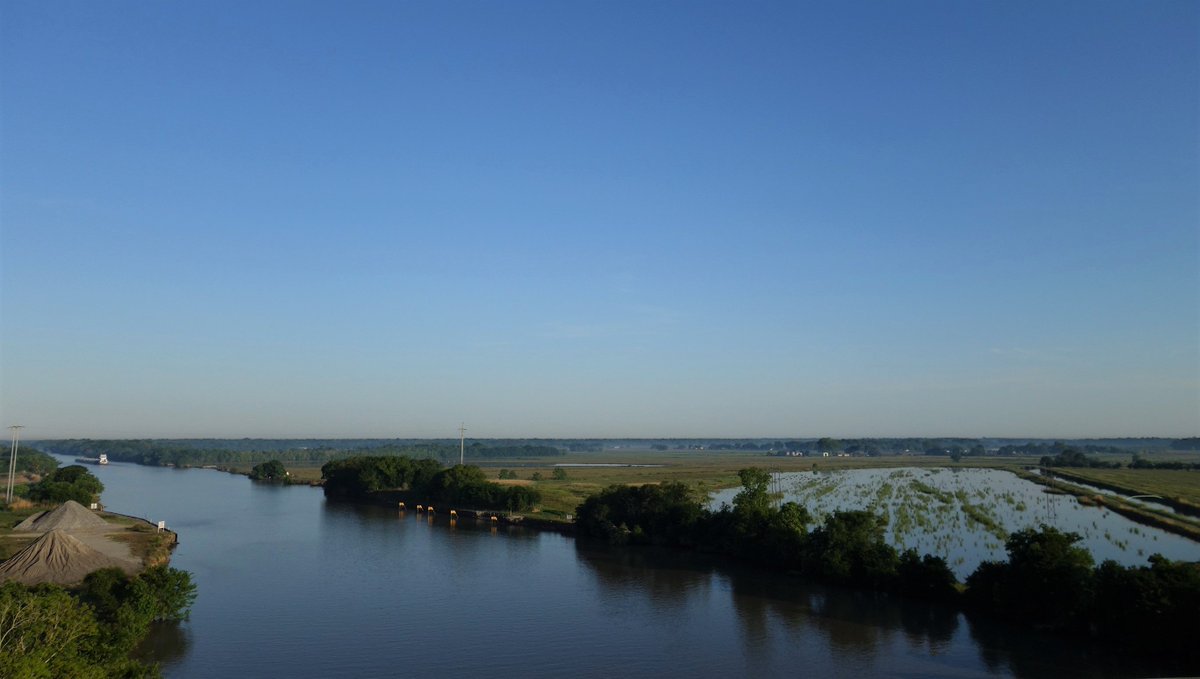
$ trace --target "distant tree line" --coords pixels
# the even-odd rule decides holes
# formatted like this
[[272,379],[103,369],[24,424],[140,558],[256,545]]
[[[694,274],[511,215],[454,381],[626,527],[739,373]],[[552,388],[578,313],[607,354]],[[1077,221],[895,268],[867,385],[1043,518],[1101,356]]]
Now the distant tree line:
[[1085,455],[1083,451],[1075,448],[1056,444],[1053,450],[1057,451],[1054,456],[1046,455],[1040,458],[1039,465],[1045,467],[1103,468],[1116,469],[1122,466],[1120,462],[1102,460]]
[[1092,444],[1070,444],[1060,441],[1049,443],[1028,443],[1020,445],[1012,445],[1002,446],[999,450],[1000,454],[1009,455],[1034,456],[1055,456],[1068,451],[1072,451],[1084,454],[1117,454],[1126,455],[1130,453],[1129,449],[1115,446],[1107,446]]
[[1171,443],[1170,448],[1174,450],[1195,451],[1200,451],[1200,437],[1190,437],[1179,439]]
[[383,491],[389,491],[417,502],[428,502],[456,505],[460,508],[528,510],[541,500],[540,492],[528,486],[505,486],[489,481],[482,470],[476,466],[461,465],[445,468],[434,459],[417,459],[400,456],[358,456],[331,461],[322,466],[322,476],[325,480],[324,489],[327,496],[363,500]]
[[1191,463],[1175,460],[1154,462],[1147,459],[1141,455],[1135,453],[1128,467],[1132,469],[1184,470],[1200,470],[1200,463]]
[[[206,448],[196,446],[214,444],[220,440],[153,440],[147,439],[111,440],[70,439],[72,440],[40,441],[33,445],[44,452],[91,458],[105,453],[111,461],[157,466],[193,467],[209,465],[225,466],[252,465],[272,460],[297,463],[314,463],[360,455],[401,455],[409,457],[426,457],[449,461],[458,459],[460,451],[458,443],[425,442],[398,444],[382,441],[359,447],[357,440],[342,441],[341,445],[354,444],[358,447],[338,447],[325,440],[313,440],[324,444],[314,447],[301,446],[295,441],[290,449],[272,445],[260,450],[248,450],[235,446],[223,445]],[[566,453],[556,447],[524,443],[491,447],[475,441],[465,451],[470,458],[537,457],[559,456]]]
[[886,519],[866,511],[836,511],[816,527],[806,507],[790,502],[775,506],[768,490],[771,476],[760,469],[745,469],[738,473],[744,486],[731,505],[712,512],[685,485],[677,483],[635,487],[612,486],[587,498],[575,512],[578,535],[618,544],[652,544],[722,553],[730,557],[836,584],[894,593],[961,606],[971,615],[999,617],[1043,629],[1091,635],[1132,651],[1177,659],[1193,668],[1200,659],[1200,649],[1192,638],[1200,618],[1200,563],[1175,562],[1156,555],[1149,557],[1149,566],[1127,567],[1108,560],[1096,567],[1089,552],[1076,545],[1081,536],[1046,526],[1012,533],[1006,541],[1007,562],[984,562],[960,585],[942,556],[899,551],[885,542]]
[[[524,444],[516,445],[488,445],[478,442],[474,442],[465,449],[466,457],[473,458],[502,458],[525,457],[551,457],[565,455],[565,451],[553,446]],[[458,451],[457,447],[451,446],[451,457]]]
[[32,473],[41,476],[53,472],[58,466],[58,461],[51,456],[38,450],[23,446],[19,449],[16,460],[16,471]]

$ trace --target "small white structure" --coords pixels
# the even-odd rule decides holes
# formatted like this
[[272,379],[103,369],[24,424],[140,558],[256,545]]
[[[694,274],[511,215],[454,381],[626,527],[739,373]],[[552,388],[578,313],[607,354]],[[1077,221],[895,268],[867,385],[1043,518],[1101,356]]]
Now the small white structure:
[[158,521],[157,526],[158,531],[160,532],[166,529],[166,522],[164,521]]

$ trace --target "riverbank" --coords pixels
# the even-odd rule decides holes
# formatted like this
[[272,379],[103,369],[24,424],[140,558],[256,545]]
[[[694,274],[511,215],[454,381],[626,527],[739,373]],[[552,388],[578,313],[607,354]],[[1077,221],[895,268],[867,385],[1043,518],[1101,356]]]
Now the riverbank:
[[439,506],[426,501],[415,502],[411,494],[398,491],[380,491],[363,498],[348,498],[326,497],[329,501],[351,505],[358,504],[391,508],[403,513],[413,513],[419,515],[448,517],[451,521],[471,521],[481,524],[519,527],[553,532],[570,536],[575,535],[575,526],[572,515],[532,516],[540,512],[525,513],[486,509],[464,508],[448,505]]

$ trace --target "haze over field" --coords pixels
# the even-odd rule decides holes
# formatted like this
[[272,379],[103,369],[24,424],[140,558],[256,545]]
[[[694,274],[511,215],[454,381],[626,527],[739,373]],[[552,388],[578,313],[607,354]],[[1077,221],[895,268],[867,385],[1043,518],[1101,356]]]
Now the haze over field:
[[455,3],[295,2],[123,3],[9,1],[0,12],[0,424],[24,423],[23,437],[258,436],[450,437],[464,419],[470,436],[1188,436],[1200,433],[1200,6],[1193,2],[1035,3]]

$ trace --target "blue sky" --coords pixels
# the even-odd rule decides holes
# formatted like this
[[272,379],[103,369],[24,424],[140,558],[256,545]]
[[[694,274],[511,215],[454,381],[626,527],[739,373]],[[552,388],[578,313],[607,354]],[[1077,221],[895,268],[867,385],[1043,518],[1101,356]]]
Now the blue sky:
[[1200,434],[1200,6],[1191,2],[969,3],[365,2],[53,3],[10,1],[0,12],[0,419],[27,425],[25,436],[453,436],[461,420],[478,436],[1175,436]]

